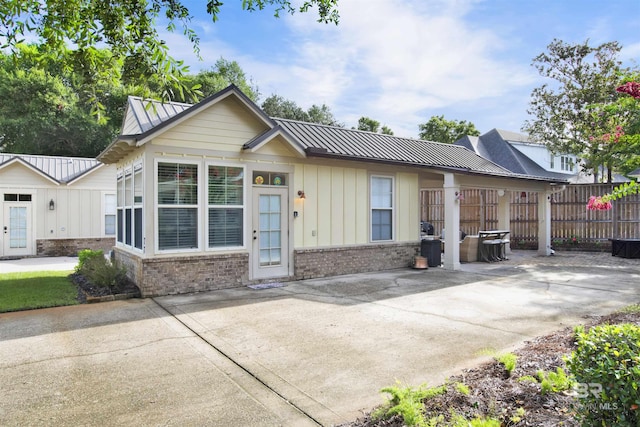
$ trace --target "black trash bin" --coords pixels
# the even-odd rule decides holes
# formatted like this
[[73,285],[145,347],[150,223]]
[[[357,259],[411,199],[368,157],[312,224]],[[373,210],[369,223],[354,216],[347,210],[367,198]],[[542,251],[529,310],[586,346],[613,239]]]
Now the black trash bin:
[[427,258],[429,268],[430,267],[436,267],[441,265],[441,243],[439,239],[422,239],[421,242],[420,256]]

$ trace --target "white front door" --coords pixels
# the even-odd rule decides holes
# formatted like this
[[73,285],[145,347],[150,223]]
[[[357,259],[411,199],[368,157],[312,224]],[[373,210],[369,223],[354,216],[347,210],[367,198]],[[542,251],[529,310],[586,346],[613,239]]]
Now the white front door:
[[288,242],[289,238],[288,225],[288,188],[268,188],[254,187],[253,206],[252,253],[253,279],[264,279],[288,276],[289,266],[289,255]]
[[3,235],[2,239],[3,243],[2,247],[3,251],[2,256],[18,256],[31,255],[32,246],[31,235],[31,204],[27,202],[26,203],[14,202],[6,203],[5,201],[4,206]]

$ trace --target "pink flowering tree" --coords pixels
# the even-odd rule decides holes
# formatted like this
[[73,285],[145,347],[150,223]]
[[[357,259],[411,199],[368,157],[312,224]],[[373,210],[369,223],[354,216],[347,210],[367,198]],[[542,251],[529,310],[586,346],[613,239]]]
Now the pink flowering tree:
[[[627,170],[638,166],[638,154],[640,150],[640,82],[630,81],[616,88],[617,92],[629,95],[621,98],[617,103],[606,107],[607,119],[615,121],[618,116],[626,115],[627,133],[622,125],[616,124],[612,131],[601,135],[598,139],[607,149],[610,156],[618,155],[620,159],[627,159]],[[587,210],[608,210],[612,208],[611,201],[634,194],[638,193],[639,186],[637,181],[631,181],[620,185],[614,188],[611,193],[600,196],[591,196],[587,204]],[[621,166],[625,166],[624,160]]]

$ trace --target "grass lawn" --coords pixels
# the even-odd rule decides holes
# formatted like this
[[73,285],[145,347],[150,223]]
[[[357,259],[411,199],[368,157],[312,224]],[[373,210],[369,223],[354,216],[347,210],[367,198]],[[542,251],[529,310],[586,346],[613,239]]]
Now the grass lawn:
[[18,311],[22,310],[78,304],[77,297],[77,288],[67,277],[73,271],[44,271],[42,272],[24,272],[0,274],[0,312]]

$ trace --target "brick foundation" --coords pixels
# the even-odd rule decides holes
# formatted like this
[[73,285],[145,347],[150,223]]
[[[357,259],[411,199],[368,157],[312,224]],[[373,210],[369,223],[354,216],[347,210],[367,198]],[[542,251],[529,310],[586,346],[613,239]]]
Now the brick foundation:
[[312,278],[317,278],[374,271],[393,269],[407,267],[411,264],[414,256],[419,255],[420,245],[417,241],[408,243],[388,244],[377,244],[361,246],[319,249],[312,249],[296,250],[294,255],[295,269],[295,278],[298,280]]
[[[147,297],[198,292],[240,287],[255,283],[270,282],[270,279],[249,281],[249,253],[221,254],[214,254],[146,259],[136,254],[115,248],[114,253],[115,259],[127,268],[128,275],[140,289],[142,296]],[[294,250],[295,275],[291,277],[276,278],[279,281],[308,279],[409,267],[415,255],[419,254],[420,246],[418,242],[397,244],[380,244],[335,248]]]
[[78,252],[84,249],[99,250],[103,250],[106,255],[115,245],[115,238],[77,238],[73,239],[40,239],[36,240],[36,256],[77,256]]
[[248,281],[249,262],[248,253],[207,255],[145,259],[131,253],[117,249],[113,252],[116,260],[127,267],[128,275],[140,289],[142,296],[147,297],[207,291],[244,286]]

